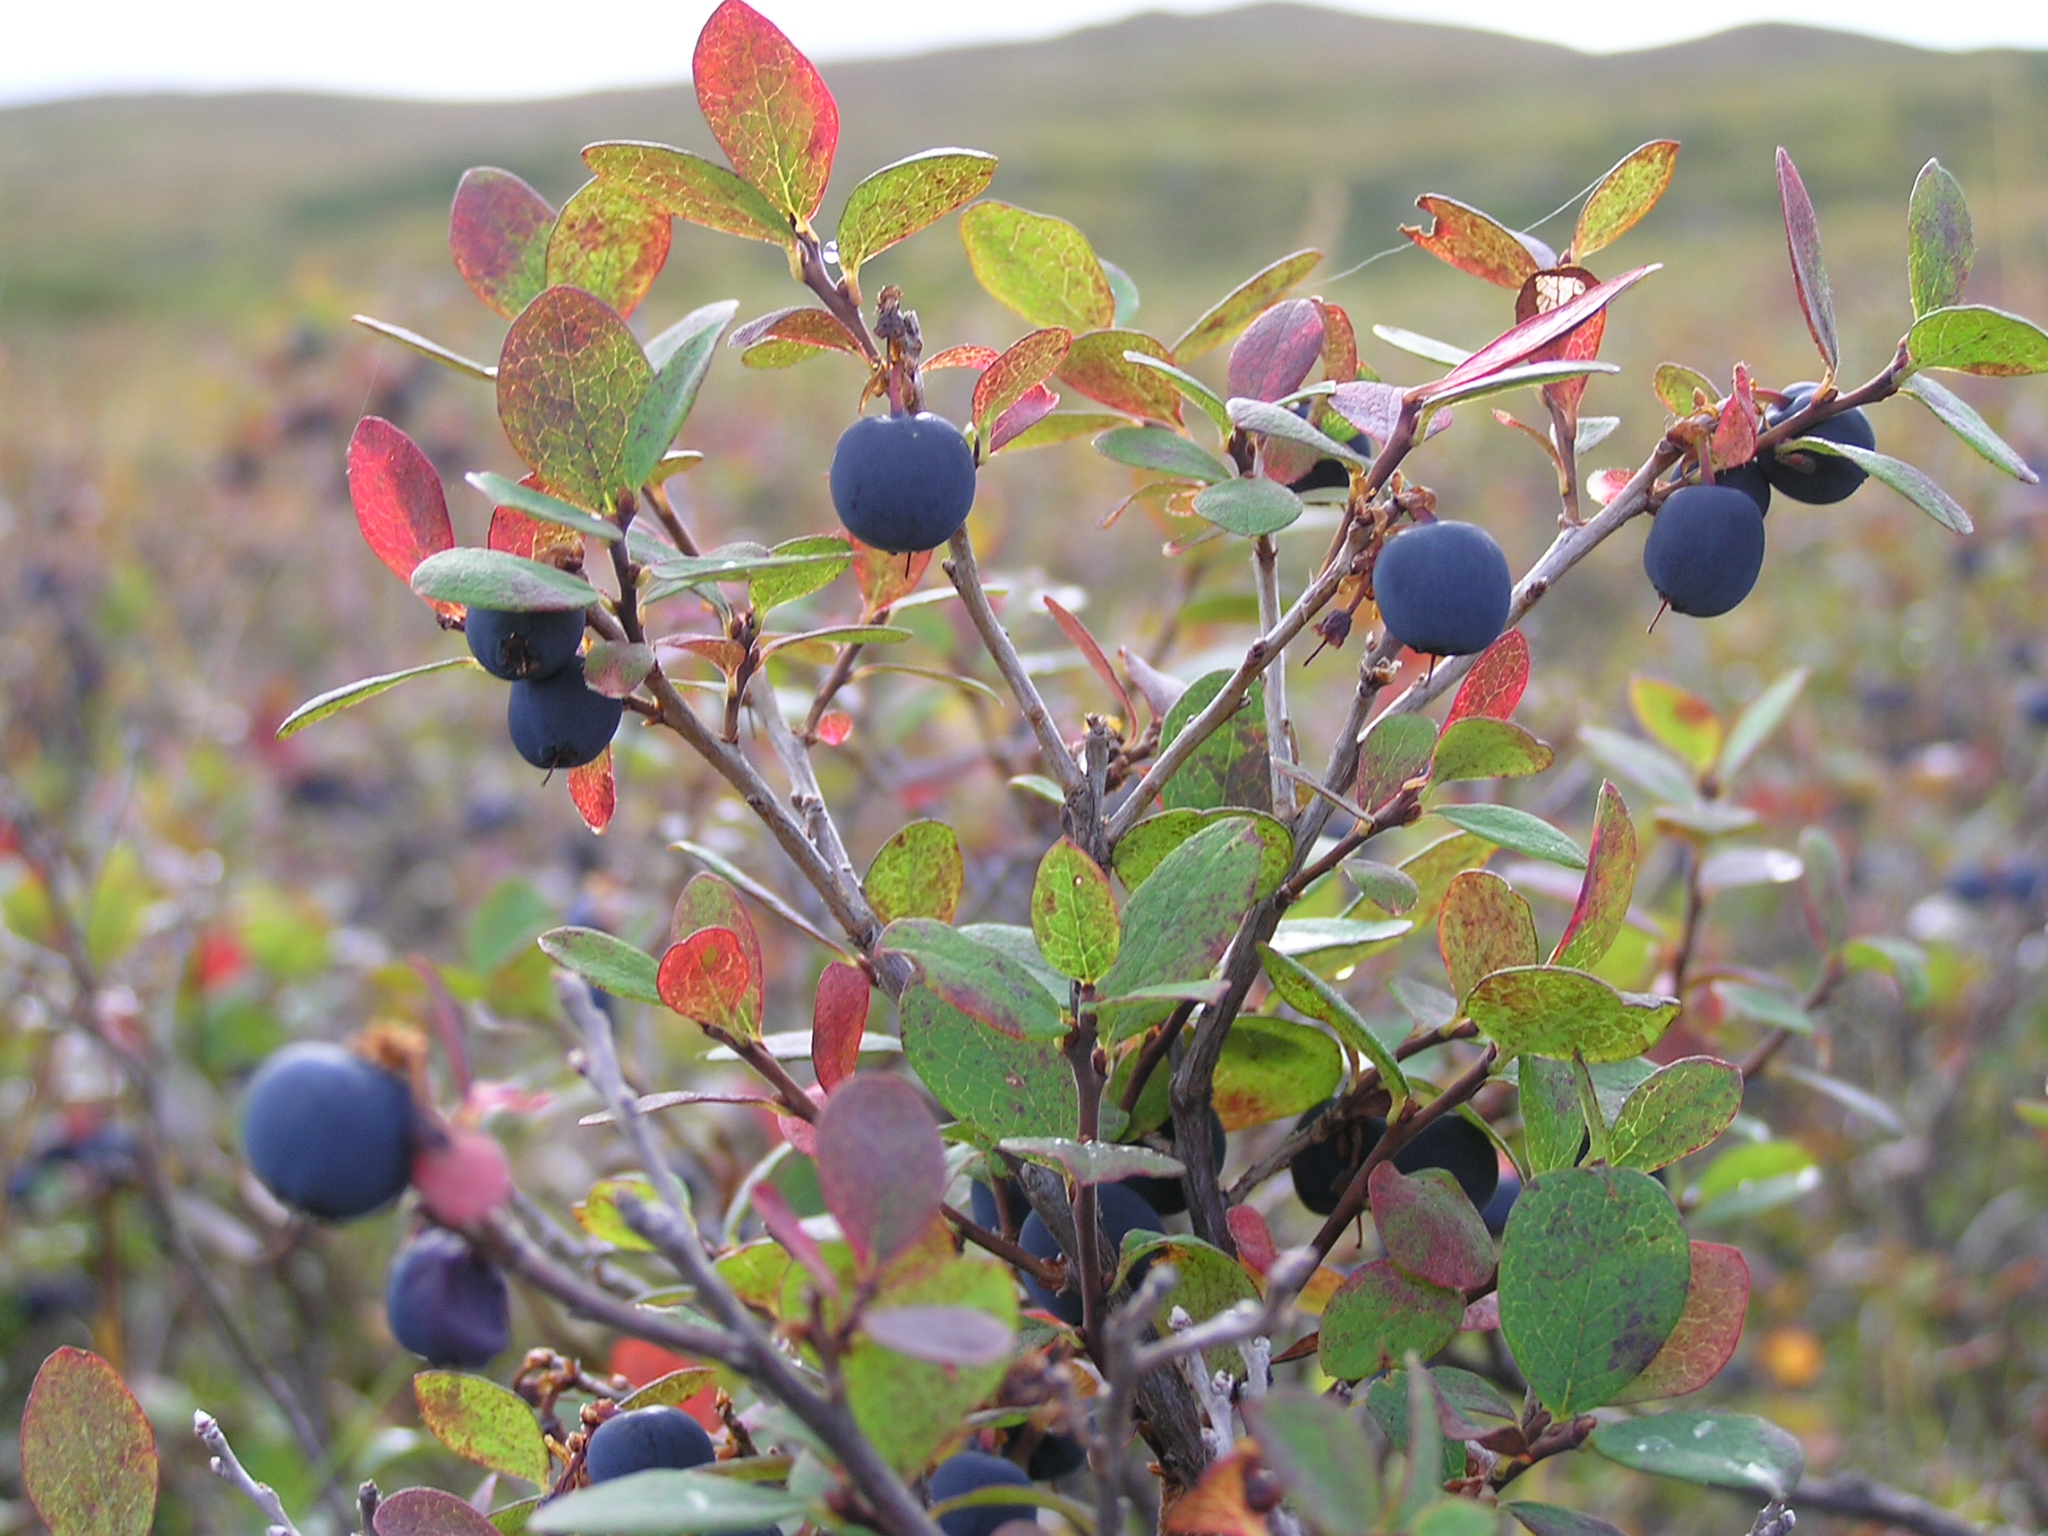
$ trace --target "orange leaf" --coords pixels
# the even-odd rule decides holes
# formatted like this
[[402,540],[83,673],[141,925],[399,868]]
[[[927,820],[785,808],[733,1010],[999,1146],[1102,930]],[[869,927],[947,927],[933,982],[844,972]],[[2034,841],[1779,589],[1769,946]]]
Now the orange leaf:
[[666,1006],[680,1015],[730,1035],[753,1035],[742,1008],[751,978],[749,959],[739,935],[726,928],[706,928],[671,946],[663,956],[657,974],[657,990]]
[[611,749],[608,745],[602,754],[591,762],[570,770],[567,775],[570,796],[579,814],[594,833],[603,833],[616,811],[616,788]]
[[741,0],[724,0],[706,23],[695,47],[693,73],[699,105],[711,130],[736,172],[790,219],[806,221],[819,209],[840,135],[837,104],[815,67],[772,22]]
[[1427,193],[1417,199],[1417,206],[1433,218],[1428,232],[1417,226],[1402,226],[1401,232],[1418,246],[1456,268],[1502,287],[1519,288],[1539,267],[1537,259],[1515,235],[1483,212],[1446,197]]
[[1264,1514],[1251,1508],[1247,1478],[1262,1471],[1256,1444],[1245,1439],[1227,1456],[1211,1464],[1202,1474],[1196,1486],[1164,1511],[1162,1528],[1172,1536],[1268,1536]]
[[1446,719],[1446,726],[1469,716],[1508,720],[1521,699],[1530,677],[1530,654],[1527,639],[1518,628],[1503,634],[1481,655],[1459,688]]

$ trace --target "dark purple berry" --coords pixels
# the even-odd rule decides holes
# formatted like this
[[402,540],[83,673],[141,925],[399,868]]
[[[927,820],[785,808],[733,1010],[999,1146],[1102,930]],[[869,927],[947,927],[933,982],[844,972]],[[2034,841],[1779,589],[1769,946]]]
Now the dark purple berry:
[[465,635],[473,655],[488,674],[506,681],[546,678],[559,672],[577,656],[585,625],[584,611],[578,609],[538,612],[515,612],[471,607],[465,618]]
[[552,676],[514,682],[508,704],[508,725],[513,744],[523,758],[535,767],[549,770],[582,766],[598,758],[610,743],[622,718],[623,703],[589,688],[579,659]]
[[506,1283],[496,1266],[474,1251],[463,1237],[446,1229],[430,1228],[411,1240],[395,1257],[387,1283],[387,1318],[394,1338],[405,1348],[438,1367],[481,1368],[506,1349],[510,1341],[509,1298]]
[[1764,517],[1756,502],[1740,490],[1724,485],[1683,487],[1670,494],[1656,514],[1644,547],[1643,566],[1655,590],[1674,611],[1696,617],[1713,617],[1730,611],[1747,597],[1758,579],[1765,552]]
[[[930,1500],[933,1506],[984,1488],[999,1486],[1028,1487],[1030,1479],[1024,1469],[1004,1458],[980,1451],[962,1451],[940,1464],[929,1479]],[[1036,1519],[1036,1506],[1022,1503],[967,1506],[941,1515],[937,1522],[944,1536],[991,1536],[1003,1525],[1014,1520],[1030,1521]]]
[[[1380,1140],[1385,1130],[1385,1121],[1374,1115],[1348,1120],[1331,1133],[1297,1152],[1290,1163],[1290,1175],[1298,1200],[1315,1215],[1327,1216],[1335,1211],[1350,1180]],[[1319,1120],[1331,1108],[1331,1100],[1302,1114],[1295,1127],[1303,1129]]]
[[716,1451],[706,1431],[686,1412],[666,1405],[629,1410],[613,1415],[592,1432],[585,1446],[585,1466],[594,1484],[653,1469],[685,1470],[713,1462]]
[[[1797,501],[1812,504],[1834,504],[1847,498],[1867,479],[1867,471],[1843,457],[1788,450],[1782,445],[1764,460],[1763,471],[1777,490]],[[1874,428],[1861,408],[1852,408],[1804,429],[1800,434],[1867,450],[1875,449]],[[1808,404],[1818,386],[1811,382],[1792,385],[1786,392],[1786,403],[1769,411],[1768,424],[1774,427]]]
[[[1114,1274],[1124,1237],[1132,1231],[1162,1231],[1162,1223],[1156,1211],[1124,1183],[1109,1183],[1096,1186],[1101,1223],[1107,1234],[1108,1246],[1103,1255],[1105,1280]],[[1028,1275],[1021,1278],[1032,1305],[1076,1326],[1082,1321],[1083,1308],[1076,1272],[1074,1287],[1055,1295]],[[1022,1222],[1018,1243],[1036,1258],[1055,1259],[1062,1257],[1060,1246],[1035,1211]],[[1142,1280],[1147,1264],[1140,1264],[1133,1272],[1131,1284]]]
[[1494,1193],[1481,1210],[1482,1219],[1490,1233],[1497,1237],[1503,1233],[1509,1216],[1523,1188],[1518,1174],[1511,1171],[1500,1177]]
[[1512,578],[1504,552],[1486,530],[1470,523],[1438,521],[1415,526],[1392,537],[1379,555],[1372,574],[1375,597],[1387,629],[1409,649],[1435,656],[1474,654],[1485,650],[1505,629],[1512,599]]
[[1032,1481],[1053,1482],[1076,1473],[1087,1465],[1087,1450],[1076,1437],[1055,1431],[1044,1434],[1033,1448],[1026,1463],[1026,1471]]
[[1499,1179],[1498,1157],[1491,1139],[1472,1122],[1453,1112],[1432,1122],[1394,1156],[1394,1165],[1401,1173],[1412,1174],[1432,1167],[1450,1172],[1473,1205],[1483,1210],[1495,1193]]
[[975,498],[976,472],[973,453],[958,429],[939,415],[922,413],[859,418],[839,437],[829,476],[831,496],[843,525],[863,543],[889,552],[904,553],[928,550],[947,541],[964,522]]
[[341,1220],[366,1214],[396,1199],[408,1182],[412,1151],[413,1110],[409,1087],[403,1079],[332,1043],[302,1042],[284,1047],[269,1058],[250,1081],[241,1106],[241,1140],[249,1164],[263,1184],[283,1202],[319,1219]]
[[1715,483],[1741,490],[1757,502],[1760,514],[1768,514],[1772,493],[1770,481],[1760,461],[1752,459],[1716,473]]

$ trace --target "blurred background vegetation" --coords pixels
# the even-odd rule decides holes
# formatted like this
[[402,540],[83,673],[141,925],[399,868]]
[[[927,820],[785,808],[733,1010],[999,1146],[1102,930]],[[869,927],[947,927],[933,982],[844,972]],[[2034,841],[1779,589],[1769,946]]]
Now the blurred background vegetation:
[[[170,1456],[161,1531],[241,1529],[188,1440],[191,1407],[217,1412],[253,1469],[306,1508],[322,1488],[463,1476],[420,1434],[380,1301],[394,1218],[328,1234],[293,1231],[238,1167],[229,1127],[237,1082],[278,1041],[431,1016],[417,955],[456,1002],[528,1189],[560,1211],[613,1163],[561,1061],[537,932],[570,919],[651,943],[690,864],[669,842],[701,841],[803,899],[710,774],[630,727],[618,745],[621,815],[600,841],[505,746],[501,689],[439,676],[279,745],[272,730],[296,702],[346,680],[462,651],[361,546],[341,473],[347,432],[365,411],[396,419],[442,469],[462,540],[481,543],[488,507],[458,479],[471,468],[516,472],[485,389],[350,326],[362,310],[490,359],[502,334],[446,258],[446,204],[468,165],[512,168],[559,204],[580,182],[583,143],[634,136],[712,150],[687,87],[564,100],[460,106],[282,96],[107,98],[0,111],[0,760],[8,801],[0,1103],[0,1419],[12,1423],[37,1361],[59,1342],[93,1343],[137,1383]],[[1825,825],[1849,852],[1856,929],[1909,934],[1926,958],[1924,997],[1865,976],[1829,1006],[1825,1041],[1799,1050],[1884,1100],[1895,1120],[1767,1082],[1749,1104],[1821,1170],[1798,1200],[1704,1234],[1742,1243],[1758,1278],[1747,1341],[1713,1396],[1778,1417],[1823,1469],[1862,1468],[1991,1524],[2048,1525],[2048,1160],[2011,1101],[2039,1097],[2047,1060],[2043,733],[2048,714],[2048,496],[1997,476],[1911,402],[1875,412],[1881,447],[1925,466],[1972,510],[1979,532],[1959,542],[1874,485],[1833,509],[1778,504],[1758,593],[1723,621],[1650,620],[1636,528],[1623,530],[1530,618],[1536,680],[1521,717],[1562,752],[1529,803],[1583,830],[1600,770],[1570,746],[1581,723],[1626,728],[1629,674],[1666,676],[1730,711],[1794,665],[1812,679],[1743,791],[1777,846]],[[2048,55],[1943,55],[1790,27],[1750,29],[1652,53],[1596,58],[1487,35],[1264,5],[1205,18],[1148,16],[1056,41],[828,68],[845,125],[828,213],[867,169],[952,142],[1002,156],[992,195],[1074,220],[1143,290],[1136,324],[1168,339],[1250,271],[1307,244],[1327,255],[1305,287],[1349,308],[1372,366],[1411,382],[1430,370],[1366,334],[1380,322],[1475,346],[1511,323],[1512,299],[1409,250],[1346,273],[1392,246],[1418,192],[1444,192],[1526,228],[1646,138],[1684,142],[1673,190],[1602,266],[1665,265],[1616,307],[1586,410],[1622,418],[1588,467],[1639,463],[1664,425],[1648,376],[1663,359],[1782,385],[1817,371],[1787,274],[1770,154],[1790,148],[1818,206],[1851,376],[1875,372],[1906,326],[1904,199],[1920,164],[1938,154],[1970,193],[1980,245],[1972,301],[2048,313]],[[1098,529],[1133,478],[1076,445],[998,459],[984,474],[974,533],[1065,719],[1108,702],[1035,601],[1055,589],[1095,630],[1188,679],[1240,652],[1256,620],[1245,570],[1212,547],[1168,563],[1142,509]],[[875,677],[855,737],[820,760],[860,861],[914,814],[951,820],[971,854],[966,919],[1014,920],[1053,818],[1003,779],[1028,768],[1003,720],[940,684]],[[709,458],[671,487],[706,544],[834,527],[822,474],[862,379],[840,358],[763,374],[721,356],[683,440]],[[1473,409],[1411,465],[1449,514],[1485,523],[1523,566],[1555,531],[1552,476],[1528,443]],[[308,1406],[327,1456],[315,1462],[219,1335],[135,1175],[135,1094],[67,1022],[148,1041],[162,1055],[147,1132],[175,1182],[174,1216],[259,1349]],[[920,310],[928,347],[1011,340],[1025,328],[978,291],[948,222],[871,266]],[[777,254],[682,225],[641,326],[732,296],[746,317],[794,300]],[[1544,1490],[1638,1530],[1739,1531],[1741,1503],[1592,1465],[1544,1471]],[[1794,886],[1738,892],[1709,915],[1708,955],[1810,977]],[[729,1191],[775,1134],[738,1109],[675,1127],[700,1176]],[[2048,460],[2048,387],[1957,385],[2038,466]],[[818,948],[768,922],[772,1028],[803,1027]],[[1295,669],[1295,716],[1317,761],[1351,691],[1351,658]],[[945,604],[917,611],[907,664],[975,670],[971,636]],[[663,1083],[704,1047],[675,1019],[630,1019],[643,1073]],[[605,1353],[606,1341],[523,1299],[517,1339]],[[1677,920],[1678,859],[1660,845],[1637,892],[1647,924]],[[57,962],[52,901],[75,920],[84,966]],[[1301,580],[1324,535],[1283,539],[1283,572]],[[1391,1014],[1380,965],[1350,983],[1366,1008]],[[938,407],[962,414],[965,374],[935,380]],[[846,614],[845,582],[810,601],[816,616]],[[1429,975],[1426,941],[1394,962]],[[1301,1222],[1276,1187],[1276,1231]]]

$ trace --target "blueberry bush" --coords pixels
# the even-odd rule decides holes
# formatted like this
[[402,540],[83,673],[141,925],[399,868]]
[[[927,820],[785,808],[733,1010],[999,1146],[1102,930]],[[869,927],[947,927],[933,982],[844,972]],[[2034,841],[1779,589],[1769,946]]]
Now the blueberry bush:
[[[1833,1066],[1845,996],[1921,1008],[1940,984],[1921,945],[1856,921],[1845,851],[1820,824],[1772,847],[1739,791],[1799,705],[1807,672],[1787,669],[1736,713],[1646,674],[1629,687],[1636,734],[1587,725],[1569,763],[1515,718],[1537,664],[1522,619],[1626,524],[1645,518],[1643,621],[1682,626],[1735,610],[1767,566],[1768,529],[1875,482],[1962,536],[1972,516],[1921,470],[1879,449],[1881,407],[1907,394],[1998,471],[2035,473],[1939,375],[2048,372],[2048,332],[1964,297],[1974,249],[1962,189],[1930,161],[1907,204],[1912,327],[1869,379],[1845,373],[1815,212],[1789,155],[1775,165],[1793,282],[1821,376],[1776,387],[1667,362],[1651,380],[1667,419],[1635,469],[1590,468],[1618,421],[1580,411],[1610,324],[1653,294],[1654,263],[1602,278],[1586,265],[1649,214],[1676,172],[1677,143],[1645,143],[1589,188],[1563,251],[1435,194],[1410,242],[1515,297],[1477,351],[1378,326],[1430,378],[1404,385],[1366,367],[1346,307],[1303,295],[1319,253],[1281,255],[1167,340],[1135,327],[1138,287],[1071,223],[988,197],[995,157],[952,147],[900,159],[855,184],[829,236],[816,227],[838,143],[838,107],[815,68],[745,0],[724,0],[696,43],[696,97],[727,163],[651,142],[590,145],[591,180],[558,211],[509,171],[468,171],[449,223],[455,267],[508,328],[491,364],[379,319],[362,323],[493,392],[521,476],[466,475],[493,508],[483,546],[458,545],[438,464],[391,420],[365,415],[347,444],[348,486],[365,541],[471,653],[339,686],[284,718],[281,741],[428,673],[504,682],[510,744],[601,834],[652,776],[621,777],[614,758],[663,733],[711,773],[754,830],[673,840],[694,866],[662,931],[621,933],[596,910],[492,954],[499,1002],[554,1029],[549,1062],[515,1082],[477,1073],[464,1013],[436,973],[349,1041],[282,1048],[242,1090],[239,1155],[266,1198],[304,1222],[407,1222],[384,1300],[424,1426],[482,1486],[321,1489],[297,1511],[245,1466],[211,1413],[195,1419],[213,1469],[284,1533],[355,1525],[380,1536],[848,1531],[979,1536],[1043,1517],[1097,1536],[1153,1525],[1177,1536],[1483,1536],[1511,1518],[1536,1536],[1603,1536],[1613,1525],[1547,1499],[1579,1458],[1743,1496],[1756,1532],[1783,1533],[1799,1504],[1946,1533],[1943,1511],[1892,1489],[1807,1475],[1801,1439],[1761,1415],[1693,1405],[1737,1353],[1754,1284],[1744,1249],[1702,1235],[1801,1198],[1820,1173],[1760,1112],[1801,1091],[1883,1125],[1895,1111]],[[1051,700],[976,557],[973,504],[990,462],[1037,451],[1097,454],[1133,472],[1126,511],[1162,526],[1166,562],[1230,563],[1258,633],[1228,664],[1183,681],[1042,595],[1086,682]],[[850,411],[806,534],[711,544],[675,486],[707,453],[678,442],[723,350],[751,369],[840,368]],[[1032,851],[1015,892],[973,892],[956,828],[913,819],[857,868],[837,785],[865,741],[965,694]],[[47,1358],[22,1419],[23,1487],[57,1536],[148,1531],[159,1469],[147,1421],[106,1360],[72,1347]],[[19,813],[8,918],[99,1010],[77,1021],[149,1106],[164,1064],[100,984],[138,910],[105,870],[81,921],[51,896],[65,871]],[[1482,409],[1532,442],[1555,474],[1557,535],[1520,577],[1480,518],[1440,517],[1427,466]],[[735,302],[708,302],[642,341],[629,322],[666,263],[674,219],[780,248],[804,301],[738,324]],[[862,287],[872,258],[955,215],[969,267],[1026,332],[997,346],[925,325],[899,286]],[[611,1169],[566,1210],[491,1130],[531,1108],[543,1083],[585,1105],[576,1137]],[[303,1382],[276,1368],[217,1288],[208,1310],[311,1463],[325,1460]],[[1717,915],[1777,888],[1795,894],[1804,930],[1752,957],[1707,941]],[[943,604],[994,674],[886,660]],[[128,1150],[166,1243],[193,1242],[153,1131]],[[716,1049],[685,1075],[652,1042],[685,1020]],[[765,1156],[722,1135],[735,1110],[776,1126]],[[1342,709],[1306,708],[1300,678],[1340,671]],[[972,380],[957,424],[927,398],[949,373]],[[1957,898],[2032,900],[1986,877]]]

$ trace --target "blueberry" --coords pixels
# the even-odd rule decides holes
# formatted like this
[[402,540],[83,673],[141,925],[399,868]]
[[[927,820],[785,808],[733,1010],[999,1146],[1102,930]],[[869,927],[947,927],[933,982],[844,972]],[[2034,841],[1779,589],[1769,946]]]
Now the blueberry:
[[1768,514],[1772,495],[1770,480],[1762,464],[1754,458],[1743,463],[1718,472],[1715,477],[1715,483],[1741,490],[1757,502],[1760,514]]
[[1498,1158],[1492,1140],[1477,1126],[1456,1113],[1449,1113],[1432,1122],[1394,1156],[1394,1166],[1404,1174],[1413,1174],[1428,1168],[1439,1168],[1451,1173],[1474,1206],[1483,1210],[1496,1192],[1499,1178]]
[[[1182,1178],[1160,1175],[1136,1177],[1122,1181],[1125,1187],[1142,1198],[1161,1216],[1179,1214],[1188,1210],[1187,1195]],[[1220,1119],[1212,1108],[1209,1114],[1209,1132],[1211,1167],[1220,1168],[1227,1151],[1227,1134]],[[1172,1126],[1170,1121],[1165,1128],[1165,1133],[1171,1140]]]
[[2048,685],[2038,681],[2029,681],[2021,686],[2017,701],[2022,716],[2029,725],[2037,729],[2048,728]]
[[502,1273],[455,1232],[432,1227],[411,1240],[395,1258],[387,1281],[386,1304],[390,1331],[402,1346],[438,1367],[481,1368],[506,1349],[510,1341],[509,1294]]
[[1490,1233],[1498,1237],[1503,1233],[1510,1213],[1522,1190],[1522,1184],[1518,1174],[1511,1171],[1500,1178],[1494,1193],[1481,1210],[1482,1219]]
[[1677,612],[1702,618],[1725,614],[1746,598],[1758,580],[1765,551],[1764,518],[1758,504],[1742,491],[1728,486],[1686,486],[1672,493],[1657,512],[1644,547],[1643,567],[1657,593]]
[[1959,900],[1974,904],[1989,901],[1994,893],[1995,883],[1991,872],[1981,865],[1963,865],[1951,871],[1946,883],[1950,894]]
[[926,550],[945,542],[964,522],[975,498],[976,474],[973,454],[958,429],[939,415],[922,413],[859,418],[838,440],[829,477],[831,496],[841,521],[856,538],[873,547],[898,554]]
[[274,1053],[253,1076],[242,1103],[241,1136],[248,1163],[265,1186],[283,1202],[319,1219],[340,1220],[363,1215],[394,1200],[407,1185],[412,1151],[412,1101],[407,1082],[336,1045],[301,1041]]
[[1344,461],[1335,458],[1325,457],[1315,462],[1309,470],[1291,484],[1291,488],[1298,494],[1325,489],[1348,489],[1350,482],[1350,469]]
[[[962,1451],[940,1464],[930,1477],[930,1500],[933,1505],[985,1488],[999,1486],[1029,1486],[1030,1479],[1024,1469],[1003,1458],[980,1451]],[[941,1515],[937,1522],[944,1536],[992,1536],[999,1527],[1013,1520],[1034,1521],[1037,1509],[1031,1504],[972,1505]]]
[[685,1470],[713,1462],[716,1453],[708,1434],[690,1415],[673,1406],[656,1406],[617,1413],[593,1430],[585,1446],[585,1466],[593,1484],[652,1469]]
[[1425,654],[1441,656],[1472,654],[1486,650],[1505,628],[1512,598],[1512,579],[1506,557],[1491,535],[1474,524],[1439,520],[1414,527],[1393,537],[1379,554],[1372,576],[1377,604],[1387,629],[1407,647]]
[[526,761],[541,769],[574,768],[596,760],[611,742],[622,717],[623,703],[588,688],[579,659],[550,677],[514,682],[508,705],[508,725],[513,744]]
[[[1112,1183],[1096,1186],[1098,1204],[1109,1245],[1103,1256],[1106,1280],[1114,1275],[1124,1237],[1132,1231],[1162,1231],[1158,1213],[1126,1184]],[[1073,1326],[1082,1322],[1083,1308],[1078,1285],[1056,1295],[1027,1275],[1022,1280],[1032,1305],[1048,1312]],[[1035,1257],[1052,1260],[1062,1257],[1059,1245],[1035,1211],[1021,1224],[1019,1244]],[[1147,1266],[1141,1263],[1133,1273],[1132,1284],[1140,1281]]]
[[[1298,1199],[1311,1213],[1327,1216],[1334,1212],[1353,1175],[1377,1144],[1385,1129],[1385,1121],[1375,1115],[1349,1120],[1331,1134],[1296,1153],[1290,1164],[1290,1176]],[[1297,1122],[1297,1129],[1308,1127],[1328,1111],[1334,1101],[1328,1101],[1307,1111]]]
[[1087,1464],[1087,1452],[1080,1440],[1071,1435],[1055,1431],[1044,1434],[1033,1448],[1026,1463],[1026,1471],[1031,1481],[1054,1482],[1082,1470]]
[[[995,1190],[988,1184],[976,1180],[970,1186],[970,1213],[977,1224],[991,1231],[1003,1231],[1002,1208],[998,1203]],[[1029,1209],[1021,1187],[1013,1180],[1000,1180],[1004,1202],[1014,1218],[1020,1220]]]
[[508,681],[550,677],[565,668],[577,655],[585,625],[584,611],[577,609],[540,612],[515,612],[471,607],[465,619],[465,635],[473,655],[490,675]]
[[[1795,500],[1811,504],[1832,504],[1846,499],[1867,479],[1867,471],[1846,459],[1828,455],[1785,451],[1782,445],[1763,464],[1764,473],[1776,489]],[[1852,408],[1804,430],[1801,434],[1868,450],[1875,449],[1875,435],[1869,419],[1860,408]],[[1768,424],[1775,426],[1806,405],[1818,386],[1811,382],[1792,385],[1787,391],[1787,402],[1768,413]]]

